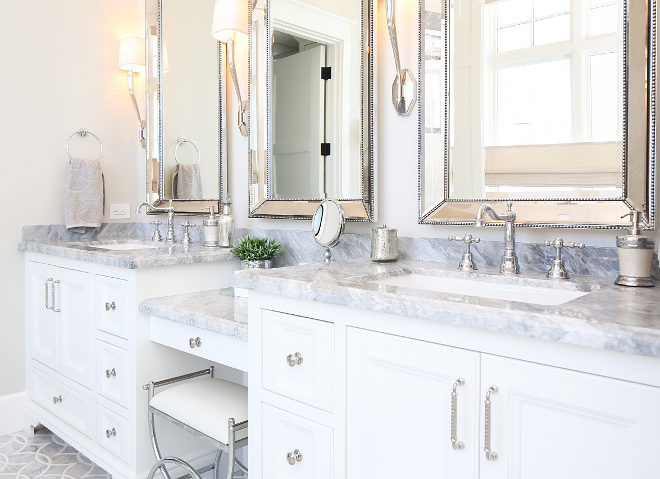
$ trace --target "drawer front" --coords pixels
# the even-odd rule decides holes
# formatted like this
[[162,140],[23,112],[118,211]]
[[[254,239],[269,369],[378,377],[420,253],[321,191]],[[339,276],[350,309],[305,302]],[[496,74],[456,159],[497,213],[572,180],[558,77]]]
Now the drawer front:
[[96,278],[96,302],[95,306],[96,316],[96,325],[97,329],[128,340],[128,305],[127,281],[120,279],[97,275]]
[[128,420],[107,409],[99,404],[96,404],[96,440],[97,444],[126,463],[128,463],[129,441],[129,433],[130,429]]
[[96,340],[96,389],[97,393],[128,409],[129,387],[128,351],[100,340]]
[[262,407],[263,417],[263,479],[329,479],[333,477],[333,433],[332,429],[263,403]]
[[33,367],[30,367],[29,373],[31,377],[32,399],[72,427],[91,438],[94,419],[93,418],[93,401],[89,398],[64,385],[52,377],[41,372]]
[[332,413],[333,402],[334,326],[327,322],[264,310],[263,317],[263,387],[268,390]]

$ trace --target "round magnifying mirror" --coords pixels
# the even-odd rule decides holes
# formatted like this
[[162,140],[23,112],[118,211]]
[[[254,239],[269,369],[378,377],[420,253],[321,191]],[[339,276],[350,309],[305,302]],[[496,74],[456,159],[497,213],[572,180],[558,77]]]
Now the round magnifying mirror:
[[312,219],[312,231],[315,241],[320,245],[326,248],[324,255],[325,263],[330,262],[331,254],[330,248],[338,244],[340,237],[343,232],[345,223],[345,217],[344,210],[340,203],[331,199],[326,199],[321,202],[317,208]]

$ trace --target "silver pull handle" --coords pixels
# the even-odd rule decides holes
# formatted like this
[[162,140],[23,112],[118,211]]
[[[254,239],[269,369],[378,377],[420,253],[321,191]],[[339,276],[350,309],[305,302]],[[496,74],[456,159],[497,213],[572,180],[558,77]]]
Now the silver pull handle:
[[52,293],[52,305],[51,310],[56,313],[60,313],[62,311],[59,309],[55,309],[55,284],[60,284],[60,280],[56,280],[53,282]]
[[106,302],[105,304],[105,307],[106,311],[115,310],[116,310],[116,305],[114,301],[110,302]]
[[499,390],[497,386],[493,385],[488,390],[486,394],[485,407],[485,416],[484,439],[484,448],[486,459],[489,461],[495,461],[498,457],[497,453],[491,450],[491,403],[490,399],[491,393],[495,393]]
[[288,365],[291,367],[302,364],[303,360],[302,356],[299,352],[295,352],[297,353],[287,355],[287,356],[286,360]]
[[59,402],[60,404],[62,401],[62,397],[60,394],[59,396],[53,397],[53,403],[56,404]]
[[48,311],[49,310],[53,308],[49,307],[48,301],[48,297],[49,289],[48,283],[53,281],[53,278],[48,278],[45,282],[45,307]]
[[106,371],[106,377],[108,378],[112,377],[116,377],[116,372],[115,368],[110,369],[112,370],[108,369]]
[[291,465],[295,465],[296,462],[301,462],[303,458],[302,454],[301,453],[298,449],[296,449],[292,452],[288,452],[286,456],[287,462]]
[[202,343],[201,338],[199,337],[195,338],[190,338],[189,340],[189,344],[190,348],[201,347]]
[[106,437],[109,438],[117,435],[116,430],[117,429],[114,428],[106,430]]
[[453,450],[459,450],[465,447],[464,443],[457,440],[457,387],[460,385],[464,385],[465,381],[463,378],[458,378],[453,385],[453,389],[451,395],[451,442]]

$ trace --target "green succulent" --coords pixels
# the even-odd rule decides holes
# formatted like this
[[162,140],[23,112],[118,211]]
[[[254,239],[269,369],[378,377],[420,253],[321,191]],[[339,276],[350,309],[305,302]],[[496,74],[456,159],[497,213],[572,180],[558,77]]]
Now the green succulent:
[[280,241],[264,238],[246,236],[239,241],[230,251],[233,255],[242,260],[247,261],[269,260],[271,259],[283,251]]

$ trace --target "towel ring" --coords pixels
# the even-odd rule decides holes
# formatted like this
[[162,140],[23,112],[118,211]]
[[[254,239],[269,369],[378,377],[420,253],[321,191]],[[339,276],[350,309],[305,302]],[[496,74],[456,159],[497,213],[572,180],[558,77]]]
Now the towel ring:
[[189,143],[196,149],[198,158],[197,164],[199,164],[201,159],[199,150],[195,143],[190,140],[188,140],[183,137],[179,137],[178,142],[175,148],[174,155],[177,165],[180,165],[177,155],[177,153],[178,147],[184,143]]
[[71,159],[73,159],[71,154],[69,150],[69,144],[71,139],[76,135],[77,135],[83,138],[88,134],[92,136],[97,140],[99,144],[100,150],[99,161],[102,157],[103,153],[103,149],[101,140],[94,134],[85,128],[81,127],[75,132],[69,136],[66,142],[66,149],[67,153]]

